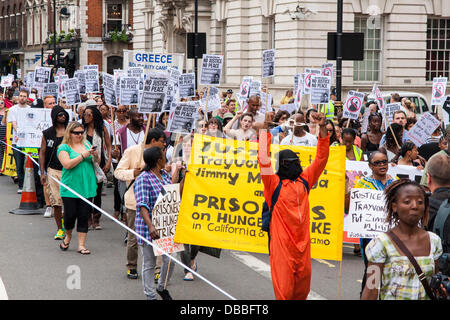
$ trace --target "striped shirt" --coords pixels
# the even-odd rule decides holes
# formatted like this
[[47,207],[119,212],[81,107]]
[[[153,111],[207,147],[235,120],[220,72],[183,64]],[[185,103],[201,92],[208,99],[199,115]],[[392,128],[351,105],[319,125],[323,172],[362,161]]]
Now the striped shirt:
[[[141,208],[144,207],[148,210],[151,220],[153,209],[159,194],[163,186],[172,183],[170,175],[165,170],[161,170],[162,179],[160,180],[152,171],[143,171],[136,179],[133,188],[136,200],[136,207],[135,230],[141,236],[150,241],[151,239],[148,227],[140,213]],[[139,236],[137,239],[138,244],[141,245],[145,242]]]

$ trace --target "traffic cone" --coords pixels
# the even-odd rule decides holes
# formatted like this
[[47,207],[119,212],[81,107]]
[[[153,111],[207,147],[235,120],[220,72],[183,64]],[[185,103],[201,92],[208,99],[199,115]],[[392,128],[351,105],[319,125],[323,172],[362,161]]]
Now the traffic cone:
[[19,206],[20,207],[9,212],[13,214],[23,215],[42,214],[44,213],[44,209],[38,207],[36,191],[34,178],[34,174],[33,163],[29,155],[27,159],[25,167],[24,184],[22,190],[21,201]]

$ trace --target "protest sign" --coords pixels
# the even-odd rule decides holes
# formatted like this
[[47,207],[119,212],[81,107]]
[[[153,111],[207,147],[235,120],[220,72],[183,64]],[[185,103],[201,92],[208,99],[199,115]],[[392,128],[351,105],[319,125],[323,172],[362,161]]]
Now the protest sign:
[[432,96],[431,101],[431,105],[442,105],[444,102],[446,97],[445,95],[447,82],[447,78],[445,77],[439,77],[433,79]]
[[11,77],[10,75],[2,75],[1,78],[1,84],[0,84],[3,88],[12,86],[12,82],[14,81],[14,76]]
[[314,75],[319,75],[321,74],[321,70],[320,69],[316,69],[306,68],[305,71],[304,84],[304,88],[303,93],[306,94],[310,94],[311,86],[311,77]]
[[183,98],[195,97],[196,84],[195,77],[195,73],[186,73],[180,75],[178,84],[179,90],[179,96]]
[[351,90],[347,93],[347,98],[344,106],[343,117],[343,118],[354,119],[358,119],[361,108],[363,103],[364,97],[364,93],[358,92]]
[[85,79],[86,93],[98,93],[100,90],[99,86],[99,82],[98,65],[85,65],[83,71],[84,69]]
[[297,111],[300,107],[301,106],[301,102],[304,90],[304,74],[301,74],[299,78],[298,79],[298,83],[296,91],[294,91],[295,97],[295,103]]
[[[12,123],[7,121],[9,120],[7,118],[6,121],[6,135],[5,139],[7,144],[4,145],[4,151],[3,160],[2,164],[1,171],[2,174],[7,176],[16,177],[17,175],[15,162],[14,157],[13,150],[10,146],[14,144],[13,139],[13,130]],[[8,117],[7,113],[5,117]]]
[[329,100],[332,78],[328,76],[313,75],[311,76],[310,97],[310,104],[328,104]]
[[[261,100],[261,107],[259,111],[261,113],[262,113],[264,116],[265,112],[269,112],[273,111],[272,107],[272,103],[273,99],[271,94],[266,94],[265,92],[261,92],[261,96],[260,94]],[[267,107],[266,105],[267,103]]]
[[84,71],[85,70],[76,70],[74,73],[74,78],[78,79],[79,89],[80,94],[86,94],[86,75]]
[[65,75],[65,68],[59,67],[56,72],[57,77],[58,76],[61,75]]
[[184,134],[190,134],[195,127],[195,122],[197,118],[198,114],[198,103],[186,102],[182,102],[180,103],[176,103],[172,109],[171,109],[167,126],[167,130],[168,132]]
[[[158,114],[162,112],[163,105],[167,89],[167,84],[169,80],[167,73],[162,73],[160,74],[152,74],[148,76],[144,83],[144,88],[138,108],[140,113],[147,113]],[[122,105],[122,100],[120,102]]]
[[369,120],[370,113],[371,113],[369,108],[365,108],[364,113],[362,118],[361,131],[362,133],[366,133],[368,128],[369,123],[368,119]]
[[69,76],[67,75],[61,75],[59,76],[55,76],[55,81],[58,85],[59,98],[60,97],[65,97],[65,94],[63,84],[65,80],[69,79]]
[[450,96],[447,96],[447,97],[443,105],[442,110],[443,108],[442,113],[444,125],[445,129],[450,123]]
[[382,111],[384,107],[384,102],[382,93],[378,87],[377,84],[374,84],[372,91],[372,93],[375,97],[375,100],[380,111]]
[[63,80],[63,86],[66,99],[66,105],[71,106],[81,103],[81,101],[78,84],[78,80],[75,78],[71,78],[69,79]]
[[109,106],[117,107],[117,100],[115,88],[114,76],[106,73],[104,74],[103,75],[103,87],[104,91],[105,103]]
[[18,147],[40,147],[42,139],[42,131],[43,131],[52,126],[52,122],[50,114],[52,109],[32,108],[19,108],[16,115],[17,119],[17,135],[18,139],[16,143]]
[[349,220],[346,229],[349,238],[375,238],[380,233],[388,231],[389,226],[386,222],[385,201],[383,191],[367,189],[352,189],[350,193]]
[[37,66],[35,69],[34,74],[34,86],[35,88],[42,89],[44,83],[48,83],[50,82],[51,68],[49,67],[41,67]]
[[34,71],[30,72],[29,73],[28,71],[27,76],[25,80],[25,84],[26,82],[27,87],[32,88],[34,85]]
[[401,110],[401,104],[400,102],[396,102],[394,103],[390,103],[385,105],[382,111],[382,114],[386,122],[387,120],[388,124],[392,123],[394,111]]
[[261,81],[257,80],[252,80],[251,84],[250,89],[249,97],[255,95],[260,96],[261,94]]
[[139,101],[138,102],[139,94],[139,78],[133,77],[121,77],[120,80],[120,103],[126,105],[137,105]]
[[141,50],[123,50],[123,69],[126,70],[133,67],[140,67],[144,69],[144,73],[166,72],[169,67],[175,68],[179,70],[183,70],[184,60],[184,54],[172,53],[157,53],[149,52]]
[[293,114],[296,110],[297,108],[295,103],[291,103],[293,104],[288,104],[280,105],[280,109],[279,110],[283,111],[287,111],[291,114]]
[[184,249],[184,245],[179,243],[174,243],[173,239],[175,231],[181,199],[180,188],[180,184],[172,184],[168,185],[164,185],[159,194],[152,212],[152,223],[155,227],[160,237],[159,239],[153,240],[155,245],[163,250],[153,249],[156,256],[162,255],[164,253],[168,254],[183,251]]
[[250,95],[250,91],[252,83],[252,77],[243,77],[242,81],[240,85],[239,92],[238,91],[237,97],[240,102],[246,100]]
[[[191,158],[185,184],[175,236],[175,242],[227,249],[264,253],[268,252],[268,242],[267,233],[261,230],[261,215],[263,200],[263,186],[257,159],[258,143],[224,139],[196,134],[192,145]],[[344,209],[345,148],[340,146],[330,148],[330,155],[325,170],[309,194],[311,238],[311,257],[320,259],[342,260],[343,213]],[[308,166],[312,161],[316,151],[316,147],[283,146],[271,145],[272,164],[276,163],[275,156],[281,149],[290,149],[299,154],[303,166]]]
[[327,76],[333,79],[334,75],[334,63],[330,62],[322,64],[321,73],[322,76]]
[[409,140],[413,142],[417,147],[419,147],[426,142],[426,141],[439,126],[441,122],[429,112],[422,114],[422,115],[409,131],[408,134]]
[[298,89],[299,83],[300,83],[300,79],[303,79],[303,74],[299,73],[300,74],[295,74],[294,77],[294,89],[293,91],[294,95],[295,95]]
[[55,102],[58,103],[58,101],[59,87],[57,83],[47,83],[43,85],[43,90],[42,99],[46,97],[47,96],[52,96],[55,98]]
[[142,75],[144,75],[144,69],[141,67],[129,67],[127,70],[127,76],[130,77],[141,78]]
[[219,89],[215,87],[211,86],[212,87],[206,87],[205,93],[203,95],[202,99],[200,100],[200,104],[202,107],[204,112],[211,112],[216,110],[220,108],[221,107],[221,103],[219,93]]
[[275,49],[270,49],[268,50],[263,51],[262,56],[262,78],[274,77],[275,59]]
[[178,70],[173,68],[169,68],[168,70],[169,80],[167,86],[167,88],[165,100],[163,106],[163,111],[170,111],[172,107],[177,101],[179,93],[178,82],[179,82],[179,78],[181,74]]
[[223,55],[212,55],[204,54],[203,56],[201,73],[200,82],[201,85],[216,85],[220,84],[222,72],[223,60]]

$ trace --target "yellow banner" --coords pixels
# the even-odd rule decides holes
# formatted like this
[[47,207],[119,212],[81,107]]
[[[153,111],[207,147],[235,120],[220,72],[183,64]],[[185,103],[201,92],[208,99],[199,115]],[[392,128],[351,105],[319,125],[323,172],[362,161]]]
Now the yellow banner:
[[[195,134],[187,176],[186,177],[175,235],[174,242],[221,248],[225,249],[263,253],[268,253],[268,240],[267,233],[261,230],[261,213],[264,200],[263,189],[257,157],[258,144],[254,142],[237,141]],[[309,198],[310,206],[311,253],[313,258],[342,261],[342,253],[345,180],[345,147],[331,147],[328,163],[317,184],[311,187]],[[272,163],[275,169],[275,156],[280,150],[288,148],[299,153],[302,165],[306,167],[314,159],[316,147],[304,147],[271,145]]]
[[[17,175],[15,161],[13,156],[13,152],[12,148],[6,145],[3,146],[5,146],[3,160],[1,170],[2,174],[13,177]],[[6,136],[6,143],[10,145],[14,144],[13,143],[13,136],[12,132],[13,128],[11,123],[7,122],[7,118],[6,121],[7,125]]]

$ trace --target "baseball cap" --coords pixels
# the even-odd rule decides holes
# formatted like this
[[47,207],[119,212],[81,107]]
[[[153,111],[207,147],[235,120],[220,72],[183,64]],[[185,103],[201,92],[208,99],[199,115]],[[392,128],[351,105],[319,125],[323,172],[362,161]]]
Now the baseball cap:
[[235,116],[233,114],[228,112],[229,113],[225,113],[223,116],[223,119],[233,118]]

